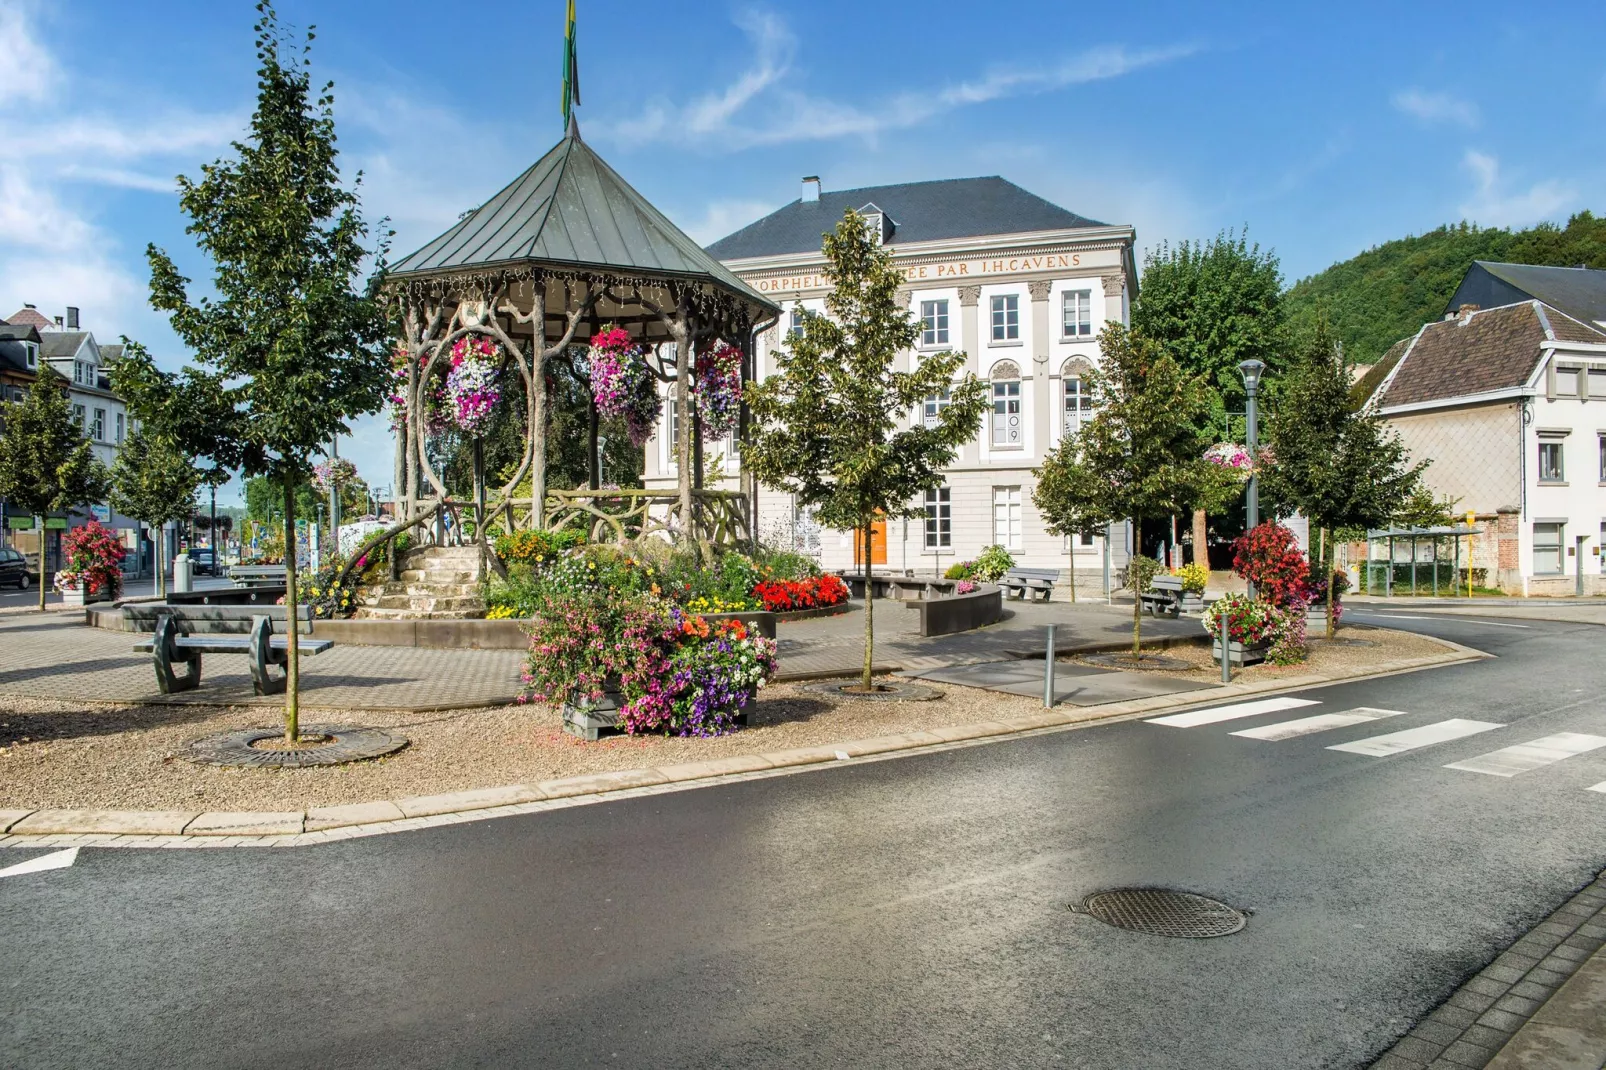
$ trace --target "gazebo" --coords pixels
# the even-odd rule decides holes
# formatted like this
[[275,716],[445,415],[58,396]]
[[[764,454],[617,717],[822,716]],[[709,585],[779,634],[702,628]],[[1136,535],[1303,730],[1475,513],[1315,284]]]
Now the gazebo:
[[[528,170],[437,238],[393,264],[385,286],[403,333],[398,346],[397,488],[401,511],[387,538],[413,527],[424,541],[461,541],[466,514],[474,516],[474,538],[486,551],[491,530],[584,523],[594,537],[664,531],[677,538],[717,542],[750,539],[753,487],[745,475],[740,492],[701,489],[700,433],[692,401],[693,354],[718,339],[741,350],[743,382],[752,378],[754,336],[777,318],[781,310],[721,265],[635,190],[583,140],[572,117],[566,135]],[[668,384],[682,418],[675,447],[679,475],[676,493],[597,488],[554,491],[545,485],[546,367],[606,323],[622,328],[650,354],[653,373]],[[463,338],[486,339],[499,348],[505,374],[516,368],[525,386],[527,427],[522,461],[512,479],[488,493],[481,464],[476,462],[474,501],[454,499],[428,457],[425,395],[431,377]],[[743,405],[738,434],[746,436],[747,414]],[[528,498],[517,490],[528,476]]]

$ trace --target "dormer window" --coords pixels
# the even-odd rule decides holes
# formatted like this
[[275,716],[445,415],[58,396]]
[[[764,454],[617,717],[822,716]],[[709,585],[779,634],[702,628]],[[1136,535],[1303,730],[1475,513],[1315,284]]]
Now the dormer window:
[[37,370],[38,362],[38,344],[31,342],[24,342],[23,345],[25,356],[26,367],[30,370]]
[[875,245],[882,245],[890,238],[893,227],[892,222],[879,207],[871,203],[863,206],[857,210],[857,214],[865,220]]

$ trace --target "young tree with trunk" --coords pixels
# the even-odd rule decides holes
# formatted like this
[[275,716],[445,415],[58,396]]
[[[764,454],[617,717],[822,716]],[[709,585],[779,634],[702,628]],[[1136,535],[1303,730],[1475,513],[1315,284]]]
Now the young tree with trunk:
[[[42,366],[24,401],[6,406],[4,433],[0,435],[0,497],[43,519],[53,512],[62,512],[104,499],[108,481],[106,469],[95,457],[82,427],[73,417],[65,379],[48,366]],[[47,583],[45,530],[39,530],[39,611],[46,609]]]
[[[823,525],[853,532],[862,540],[865,581],[865,634],[862,688],[872,690],[873,640],[872,525],[880,518],[922,515],[924,491],[938,488],[959,447],[978,433],[987,404],[984,386],[970,373],[954,381],[965,360],[963,353],[947,352],[923,357],[910,373],[893,370],[897,355],[914,350],[921,329],[898,292],[905,279],[888,252],[873,240],[862,218],[850,210],[824,241],[825,273],[832,283],[825,316],[806,315],[801,334],[786,337],[783,350],[776,352],[777,373],[748,389],[754,428],[742,459],[760,482],[796,494],[800,505],[815,507]],[[918,405],[947,389],[951,400],[931,426],[910,420]]]
[[[161,545],[160,533],[165,523],[190,520],[194,510],[194,496],[205,476],[192,459],[149,427],[138,424],[124,442],[112,470],[111,504],[118,512],[149,525],[157,534],[157,545]],[[163,553],[159,548],[155,562],[155,576],[159,595],[165,598],[167,591]]]
[[[180,177],[180,200],[200,249],[213,260],[216,298],[189,299],[188,283],[165,252],[150,246],[152,306],[169,313],[174,329],[211,373],[226,419],[213,429],[214,443],[193,452],[217,459],[237,456],[246,475],[270,475],[285,488],[286,609],[293,622],[298,601],[295,552],[295,489],[308,476],[311,458],[336,434],[350,434],[349,419],[380,408],[390,372],[387,316],[378,297],[389,233],[371,250],[357,194],[342,184],[338,164],[330,82],[314,97],[309,71],[310,30],[299,56],[282,57],[285,43],[272,6],[264,1],[256,24],[259,98],[247,141],[233,144],[238,158],[206,165],[199,183]],[[287,667],[286,740],[298,739],[299,673],[297,627],[289,626]],[[372,258],[374,270],[363,283],[364,264]]]
[[[1209,427],[1217,441],[1233,437],[1228,410],[1242,411],[1246,399],[1238,364],[1247,359],[1260,359],[1272,373],[1281,366],[1284,343],[1280,268],[1276,255],[1249,243],[1245,233],[1222,232],[1208,242],[1164,243],[1147,254],[1132,315],[1132,326],[1157,342],[1188,372],[1204,379],[1212,392]],[[1193,508],[1194,559],[1207,565],[1207,511],[1198,503],[1189,503]]]
[[1075,539],[1084,536],[1095,536],[1105,531],[1114,517],[1102,510],[1102,504],[1096,491],[1096,481],[1084,462],[1082,447],[1077,436],[1067,436],[1046,456],[1041,467],[1035,470],[1036,484],[1033,490],[1033,501],[1049,533],[1067,538],[1069,544],[1070,596],[1072,602],[1076,602]]
[[[1193,504],[1216,507],[1238,488],[1231,474],[1203,459],[1211,440],[1207,432],[1211,397],[1208,387],[1171,357],[1160,344],[1135,329],[1112,323],[1100,334],[1101,364],[1088,377],[1096,412],[1077,437],[1081,452],[1077,464],[1066,471],[1066,495],[1084,503],[1090,514],[1129,518],[1133,526],[1134,561],[1140,557],[1143,520],[1164,517]],[[1133,596],[1133,658],[1141,657],[1142,583],[1129,581]],[[1129,576],[1141,575],[1141,568],[1130,567]]]
[[1262,477],[1269,496],[1297,509],[1318,529],[1319,563],[1325,581],[1327,634],[1334,634],[1333,533],[1337,528],[1376,528],[1396,516],[1418,490],[1425,463],[1412,465],[1402,441],[1373,413],[1357,406],[1350,397],[1351,371],[1324,318],[1319,320],[1284,383],[1268,423],[1268,441],[1275,460]]

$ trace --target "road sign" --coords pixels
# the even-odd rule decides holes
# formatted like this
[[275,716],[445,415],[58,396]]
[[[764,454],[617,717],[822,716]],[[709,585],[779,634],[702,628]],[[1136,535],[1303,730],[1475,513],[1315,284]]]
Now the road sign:
[[12,530],[31,530],[34,526],[34,517],[11,516],[6,519],[6,526]]
[[91,504],[90,511],[95,520],[102,524],[108,524],[111,519],[111,510],[109,506],[101,504]]

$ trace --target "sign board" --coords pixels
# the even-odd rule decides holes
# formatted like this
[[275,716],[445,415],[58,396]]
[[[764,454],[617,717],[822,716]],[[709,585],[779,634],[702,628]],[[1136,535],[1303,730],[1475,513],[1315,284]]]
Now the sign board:
[[6,519],[6,526],[12,530],[32,530],[35,522],[33,517],[11,516]]
[[44,528],[47,530],[67,530],[69,526],[67,519],[63,518],[47,517],[44,521]]
[[102,524],[106,524],[110,523],[111,517],[111,510],[109,506],[101,504],[93,504],[89,506],[91,514],[95,520]]

